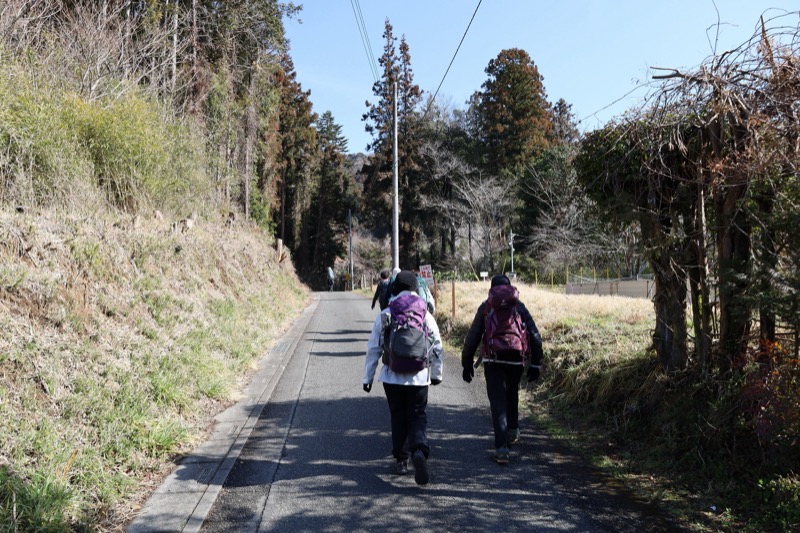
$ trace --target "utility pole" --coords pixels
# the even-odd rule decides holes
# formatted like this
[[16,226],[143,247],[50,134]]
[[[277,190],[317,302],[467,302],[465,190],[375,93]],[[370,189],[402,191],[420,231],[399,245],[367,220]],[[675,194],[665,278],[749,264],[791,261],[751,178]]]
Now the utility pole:
[[509,237],[510,257],[511,272],[513,276],[515,272],[514,269],[514,243],[513,241],[515,236],[512,229],[510,231]]
[[397,81],[393,85],[393,232],[392,236],[393,254],[393,268],[400,269],[399,260],[399,189],[398,166],[398,138],[397,95]]
[[351,211],[352,210],[348,209],[348,216],[349,238],[349,267],[350,285],[351,291],[354,290],[353,267],[352,237],[352,220]]

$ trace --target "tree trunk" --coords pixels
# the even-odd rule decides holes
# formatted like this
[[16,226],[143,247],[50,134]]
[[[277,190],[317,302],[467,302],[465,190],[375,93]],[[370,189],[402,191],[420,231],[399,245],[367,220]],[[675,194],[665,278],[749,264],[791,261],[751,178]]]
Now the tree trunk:
[[746,180],[730,184],[718,192],[715,199],[717,227],[717,242],[719,266],[720,364],[720,370],[724,373],[731,369],[735,360],[743,353],[746,347],[746,338],[749,330],[751,306],[744,298],[750,279],[751,225],[741,201],[746,194]]
[[[246,221],[250,219],[250,206],[251,186],[253,171],[253,151],[256,143],[257,129],[257,113],[255,101],[255,77],[251,74],[248,90],[248,104],[244,114],[244,145],[243,164],[244,166],[242,174],[243,184],[243,210]],[[282,234],[281,238],[285,238]]]
[[657,258],[651,258],[651,265],[654,271],[655,279],[655,290],[654,303],[656,315],[656,326],[653,335],[653,341],[659,361],[666,370],[677,370],[685,367],[687,358],[686,295],[687,297],[686,276],[684,269],[671,258],[671,254],[665,254]]
[[765,359],[769,356],[770,351],[776,340],[776,316],[771,293],[773,288],[770,279],[777,268],[778,262],[773,236],[770,230],[769,223],[774,210],[775,196],[774,190],[769,189],[758,195],[757,201],[761,215],[763,218],[761,235],[758,242],[761,270],[759,278],[759,291],[760,356]]
[[690,267],[688,271],[695,341],[695,356],[701,371],[705,373],[709,370],[711,361],[712,329],[711,331],[712,303],[710,299],[710,293],[706,244],[705,195],[705,185],[701,178],[696,181],[697,193],[694,199],[694,215],[686,218],[686,232],[688,243],[689,257],[687,263]]
[[474,265],[473,253],[472,249],[473,241],[472,228],[472,224],[470,220],[467,221],[468,231],[468,255],[470,266]]
[[172,21],[172,41],[171,64],[171,78],[170,83],[171,95],[174,95],[177,83],[177,59],[178,37],[178,15],[179,9],[178,0],[175,0],[174,3]]
[[199,112],[201,96],[199,86],[199,81],[198,52],[199,42],[197,16],[197,0],[192,0],[191,5],[191,45],[192,49],[191,54],[192,61],[191,70],[191,81],[192,85],[191,96],[192,100],[191,105],[191,113],[195,114]]
[[455,227],[451,225],[450,232],[450,253],[451,257],[455,259],[457,250],[456,245],[457,231]]

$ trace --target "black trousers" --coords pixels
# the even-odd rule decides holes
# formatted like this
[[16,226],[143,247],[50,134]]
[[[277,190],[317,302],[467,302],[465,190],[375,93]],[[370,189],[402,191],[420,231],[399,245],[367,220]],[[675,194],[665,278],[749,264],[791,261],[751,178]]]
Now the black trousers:
[[428,386],[415,386],[399,385],[384,383],[384,387],[391,416],[392,444],[392,453],[396,460],[407,460],[413,452],[420,448],[427,459],[430,452],[426,434],[427,422],[426,410],[428,398]]
[[519,398],[518,394],[520,381],[524,366],[511,364],[495,363],[484,363],[484,373],[491,412],[494,434],[495,448],[507,447],[509,445],[508,438],[508,430],[519,429]]

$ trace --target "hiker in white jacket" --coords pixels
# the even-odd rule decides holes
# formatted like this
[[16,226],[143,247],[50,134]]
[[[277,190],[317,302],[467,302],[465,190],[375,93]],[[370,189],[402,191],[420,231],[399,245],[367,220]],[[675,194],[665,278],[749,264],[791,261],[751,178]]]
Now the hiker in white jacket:
[[393,371],[389,364],[383,364],[378,379],[383,382],[391,417],[392,439],[392,453],[396,461],[395,470],[398,475],[408,474],[408,461],[410,457],[415,468],[415,481],[423,486],[430,480],[427,462],[430,452],[426,431],[427,427],[426,411],[429,385],[441,384],[443,372],[442,344],[438,326],[434,318],[427,310],[424,302],[417,293],[417,278],[412,271],[400,271],[391,285],[392,300],[389,307],[376,317],[367,346],[364,376],[362,382],[365,393],[371,391],[378,364],[383,358],[384,328],[391,316],[392,309],[397,311],[401,304],[410,304],[424,314],[424,324],[429,344],[426,363],[422,369],[409,373]]

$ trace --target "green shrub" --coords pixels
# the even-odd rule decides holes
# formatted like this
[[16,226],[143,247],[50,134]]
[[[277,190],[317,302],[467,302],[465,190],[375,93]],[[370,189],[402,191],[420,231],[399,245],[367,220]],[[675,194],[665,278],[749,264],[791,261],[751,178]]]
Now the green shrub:
[[34,205],[68,204],[76,196],[84,206],[93,195],[91,181],[92,165],[76,144],[73,131],[66,122],[59,103],[60,99],[52,88],[33,81],[25,71],[15,65],[0,61],[0,69],[6,74],[0,77],[0,202]]
[[758,485],[764,496],[764,501],[762,519],[758,520],[758,531],[765,530],[759,528],[774,528],[786,531],[794,530],[800,523],[800,479],[796,476],[779,477],[768,481],[760,480]]
[[129,94],[111,101],[87,101],[77,96],[71,96],[65,100],[66,110],[70,125],[77,133],[80,144],[87,152],[94,165],[94,175],[98,185],[106,194],[112,205],[131,210],[139,209],[163,182],[169,160],[167,145],[168,138],[156,106],[137,94]]

